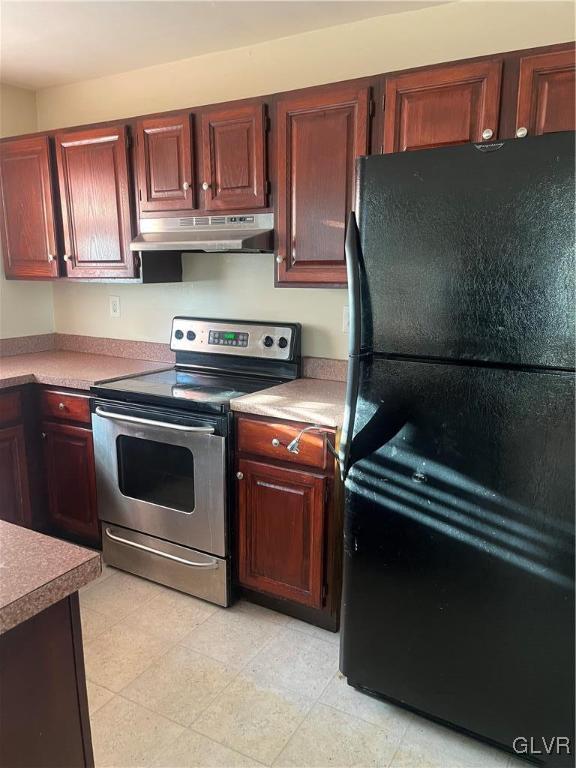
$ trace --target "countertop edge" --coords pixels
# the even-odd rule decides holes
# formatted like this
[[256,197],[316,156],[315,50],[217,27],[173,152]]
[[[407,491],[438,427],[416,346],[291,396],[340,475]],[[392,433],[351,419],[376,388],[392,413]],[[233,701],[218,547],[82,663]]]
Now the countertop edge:
[[27,594],[22,595],[12,602],[2,607],[0,611],[0,635],[19,625],[47,608],[72,594],[98,577],[101,572],[101,553],[95,552],[93,557],[58,576]]

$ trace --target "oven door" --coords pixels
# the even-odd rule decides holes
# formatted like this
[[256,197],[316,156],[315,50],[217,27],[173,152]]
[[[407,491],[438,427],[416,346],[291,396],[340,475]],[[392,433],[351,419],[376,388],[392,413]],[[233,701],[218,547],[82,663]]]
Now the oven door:
[[99,401],[92,416],[96,468],[99,518],[104,521],[181,545],[224,557],[227,553],[226,530],[226,464],[225,437],[214,434],[215,426],[196,418],[177,419],[177,424],[133,407],[128,410]]

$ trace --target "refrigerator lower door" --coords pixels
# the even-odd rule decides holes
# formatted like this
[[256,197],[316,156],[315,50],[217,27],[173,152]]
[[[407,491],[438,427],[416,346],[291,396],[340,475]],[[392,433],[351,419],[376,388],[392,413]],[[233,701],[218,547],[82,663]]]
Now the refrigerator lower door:
[[[516,737],[534,738],[543,751],[542,738],[573,737],[574,713],[574,379],[572,374],[540,373],[429,363],[374,359],[362,368],[350,468],[346,483],[344,581],[341,668],[351,685],[376,693],[511,750]],[[571,765],[574,758],[563,753],[533,755],[547,765]]]

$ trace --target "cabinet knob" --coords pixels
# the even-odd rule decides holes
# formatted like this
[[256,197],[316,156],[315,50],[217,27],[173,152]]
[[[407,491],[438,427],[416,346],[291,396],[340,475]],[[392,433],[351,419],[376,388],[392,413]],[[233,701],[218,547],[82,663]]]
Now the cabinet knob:
[[238,480],[242,480],[244,476],[242,472],[238,471],[236,474],[236,476]]
[[63,411],[65,408],[65,404],[62,402],[61,401],[58,405],[59,410]]
[[47,436],[45,432],[41,432],[41,437],[42,439],[46,439],[46,435]]
[[279,264],[283,263],[285,259],[286,258],[280,255],[277,255],[276,258],[276,262]]
[[63,256],[65,262],[68,262],[72,260],[72,256],[68,254],[64,254],[64,258]]
[[184,182],[182,185],[182,187],[183,191],[187,191],[190,187],[190,185],[188,182]]
[[277,448],[278,447],[280,446],[280,440],[277,438],[273,438],[271,442],[273,447]]
[[205,192],[206,191],[211,188],[209,187],[211,186],[208,182],[204,181],[202,184],[202,188]]
[[487,128],[485,129],[484,129],[482,133],[482,137],[484,140],[488,140],[492,138],[493,136],[493,132],[491,129]]
[[528,131],[526,127],[519,127],[516,131],[516,137],[519,138],[523,138],[527,136],[528,132]]
[[52,263],[55,259],[55,256],[52,254],[48,254],[48,262]]

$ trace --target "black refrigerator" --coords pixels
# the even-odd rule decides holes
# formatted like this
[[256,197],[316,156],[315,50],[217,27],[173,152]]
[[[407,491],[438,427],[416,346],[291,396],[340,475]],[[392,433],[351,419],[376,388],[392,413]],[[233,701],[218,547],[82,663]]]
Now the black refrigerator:
[[546,136],[361,158],[358,162],[356,215],[351,215],[346,238],[350,305],[350,350],[346,410],[340,455],[345,481],[344,585],[340,666],[350,685],[401,705],[513,752],[515,744],[540,764],[566,766],[574,764],[574,133],[559,133]]

